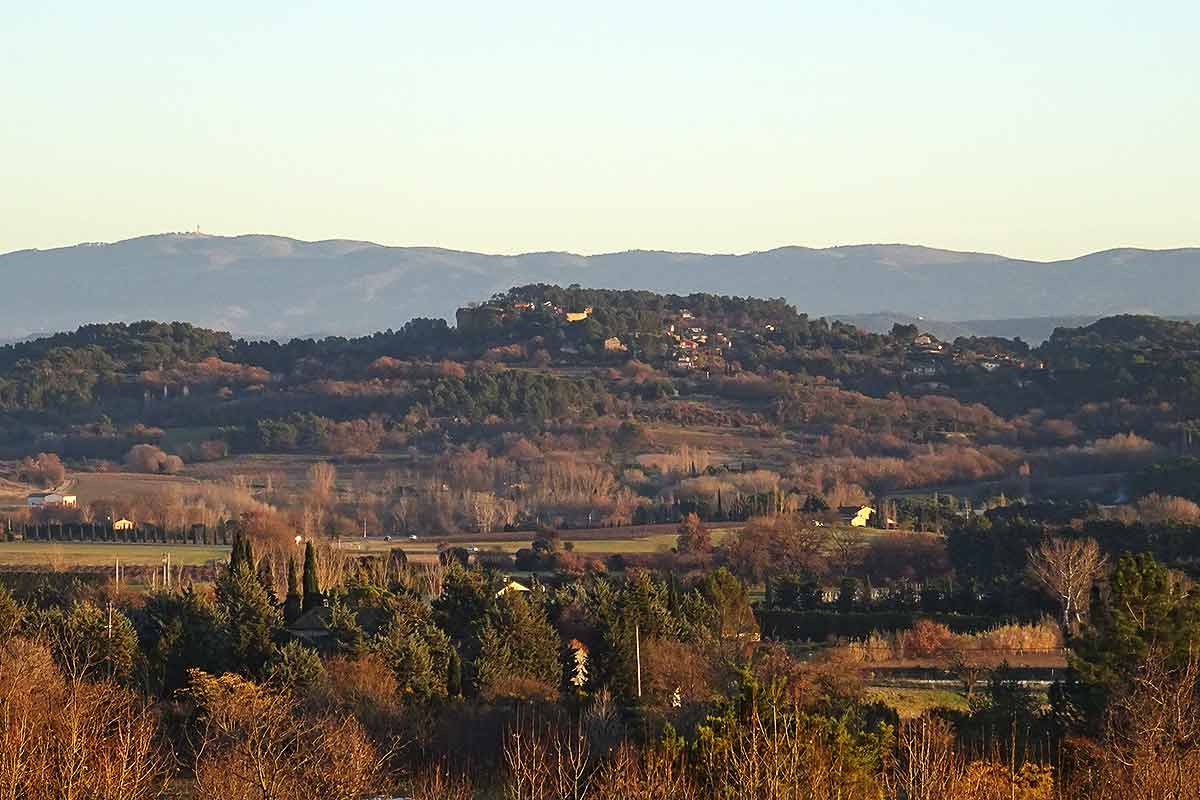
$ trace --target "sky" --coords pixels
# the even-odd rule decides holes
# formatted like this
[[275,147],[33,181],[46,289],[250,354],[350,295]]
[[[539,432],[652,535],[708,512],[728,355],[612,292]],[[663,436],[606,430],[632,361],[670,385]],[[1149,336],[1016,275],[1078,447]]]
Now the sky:
[[591,253],[640,248],[740,253],[779,246],[903,242],[1048,260],[1119,246],[1159,248],[1200,245],[1200,46],[1200,4],[1189,1],[833,2],[656,2],[552,3],[272,2],[9,2],[0,35],[0,252],[197,229],[214,234],[271,233],[306,239],[346,238],[500,253],[558,250]]

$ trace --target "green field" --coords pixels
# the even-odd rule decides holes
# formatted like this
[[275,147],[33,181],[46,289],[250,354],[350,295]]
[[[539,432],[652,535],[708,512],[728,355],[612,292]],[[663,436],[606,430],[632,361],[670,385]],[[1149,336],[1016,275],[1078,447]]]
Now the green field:
[[[117,557],[130,566],[159,564],[164,553],[170,552],[173,565],[203,565],[215,559],[227,559],[228,547],[199,545],[53,542],[0,542],[0,566],[68,568],[111,565]],[[564,542],[571,542],[575,552],[592,555],[607,555],[623,553],[651,553],[668,550],[675,544],[676,533],[660,531],[646,536],[617,535],[610,538],[582,538],[573,541],[569,533],[562,537]],[[430,536],[414,540],[399,537],[389,542],[376,538],[366,540],[345,539],[341,543],[341,549],[353,553],[383,553],[393,548],[401,548],[410,556],[422,560],[435,558],[441,540],[438,536]],[[482,535],[477,541],[455,536],[451,546],[478,547],[481,551],[498,549],[511,554],[522,548],[527,548],[536,535],[531,533],[527,538],[499,540]],[[719,543],[731,530],[713,530],[713,540]],[[627,533],[631,529],[616,529]]]
[[229,547],[205,545],[44,542],[0,542],[0,565],[12,567],[39,567],[63,569],[112,565],[118,557],[123,565],[139,566],[160,564],[165,553],[170,553],[172,565],[187,566],[201,566],[213,560],[227,560]]
[[[573,537],[570,532],[561,532],[561,540],[565,546],[569,542],[574,551],[582,554],[597,555],[652,553],[669,550],[676,544],[677,534],[672,531],[662,531],[659,525],[659,531],[645,536],[620,535],[620,531],[636,531],[636,527],[615,529],[618,533],[610,537]],[[410,556],[436,553],[443,538],[432,535],[414,540],[399,536],[389,542],[374,538],[366,541],[350,539],[342,540],[342,548],[354,552],[384,552],[392,548],[401,548]],[[449,538],[447,543],[455,547],[477,547],[480,551],[498,550],[511,554],[529,547],[538,534],[531,532],[519,538],[508,536],[503,539],[489,538],[488,534],[481,534],[477,540],[460,535]],[[714,544],[718,544],[733,532],[734,528],[709,528]]]
[[869,700],[878,700],[893,708],[904,719],[919,717],[930,709],[943,708],[964,711],[968,709],[967,698],[962,692],[943,689],[919,688],[868,687],[866,691]]

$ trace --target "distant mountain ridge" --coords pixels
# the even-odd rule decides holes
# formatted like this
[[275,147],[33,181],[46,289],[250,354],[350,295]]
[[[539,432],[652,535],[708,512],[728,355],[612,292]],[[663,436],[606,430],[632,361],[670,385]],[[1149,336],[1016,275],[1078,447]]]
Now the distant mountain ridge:
[[783,297],[806,314],[846,319],[883,310],[935,320],[976,320],[963,329],[978,331],[984,322],[1041,318],[1093,318],[1116,313],[1151,313],[1164,316],[1191,316],[1200,310],[1200,248],[1166,250],[1114,249],[1063,261],[1039,262],[909,245],[856,245],[825,248],[786,247],[741,255],[635,251],[585,256],[560,252],[490,255],[430,247],[392,247],[352,240],[303,241],[270,235],[157,234],[109,244],[90,244],[47,250],[23,250],[0,255],[0,338],[19,338],[37,331],[70,329],[88,321],[179,320],[246,334],[286,337],[321,331],[350,335],[398,327],[415,316],[452,318],[456,308],[516,285],[540,282],[678,293],[705,292],[745,296]]

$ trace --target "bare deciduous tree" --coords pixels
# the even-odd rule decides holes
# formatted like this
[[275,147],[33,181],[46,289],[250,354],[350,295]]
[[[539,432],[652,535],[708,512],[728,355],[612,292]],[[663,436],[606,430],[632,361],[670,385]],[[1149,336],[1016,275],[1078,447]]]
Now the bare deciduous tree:
[[98,800],[149,800],[163,796],[170,771],[169,759],[157,742],[155,717],[134,694],[107,682],[67,681],[55,665],[46,646],[14,638],[0,648],[0,797],[30,800],[56,800],[60,798],[94,798]]
[[200,708],[200,726],[195,745],[195,796],[200,800],[218,800],[271,798],[275,800],[357,800],[376,788],[384,762],[360,725],[353,718],[313,717],[297,714],[291,697],[232,675],[214,677],[192,669],[190,694]]
[[511,800],[582,800],[589,795],[593,769],[590,759],[588,741],[580,726],[573,730],[559,729],[548,723],[543,726],[519,719],[509,731],[505,741],[504,755],[507,777],[505,796]]
[[1200,684],[1200,654],[1193,651],[1184,663],[1173,663],[1170,655],[1160,650],[1151,650],[1139,666],[1128,689],[1116,698],[1108,710],[1103,738],[1099,741],[1078,739],[1073,745],[1083,768],[1075,772],[1086,780],[1079,786],[1080,794],[1092,800],[1171,800],[1200,796],[1200,706],[1197,699],[1197,689]]
[[945,720],[927,716],[911,720],[902,720],[897,730],[896,756],[890,778],[889,794],[909,800],[944,800],[952,786],[961,779],[963,764],[954,747],[954,728]]
[[1061,604],[1063,613],[1062,620],[1065,631],[1082,622],[1087,613],[1092,585],[1107,561],[1095,539],[1068,539],[1056,537],[1045,541],[1035,550],[1030,550],[1028,570],[1041,586]]
[[326,505],[332,501],[336,483],[336,467],[331,463],[322,461],[310,465],[307,471],[310,496],[317,502]]

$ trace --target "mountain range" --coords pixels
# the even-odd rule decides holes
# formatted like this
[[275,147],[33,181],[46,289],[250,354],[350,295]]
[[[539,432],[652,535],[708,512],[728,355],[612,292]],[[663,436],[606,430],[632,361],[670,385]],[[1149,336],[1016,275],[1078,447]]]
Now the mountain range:
[[1061,261],[1041,262],[899,244],[842,246],[819,249],[792,247],[736,255],[633,251],[587,256],[561,252],[491,255],[428,247],[393,247],[352,240],[303,241],[271,235],[220,236],[174,232],[100,244],[0,254],[0,337],[11,339],[96,321],[181,320],[251,336],[284,337],[329,334],[351,335],[398,327],[415,316],[452,318],[457,307],[516,285],[539,282],[607,288],[631,288],[685,294],[698,291],[747,296],[782,297],[810,316],[835,317],[877,328],[916,317],[931,329],[942,321],[960,321],[942,331],[989,335],[1021,335],[1036,342],[1059,324],[1076,324],[1114,313],[1150,313],[1165,316],[1191,316],[1200,309],[1200,248],[1166,250],[1114,249]]

